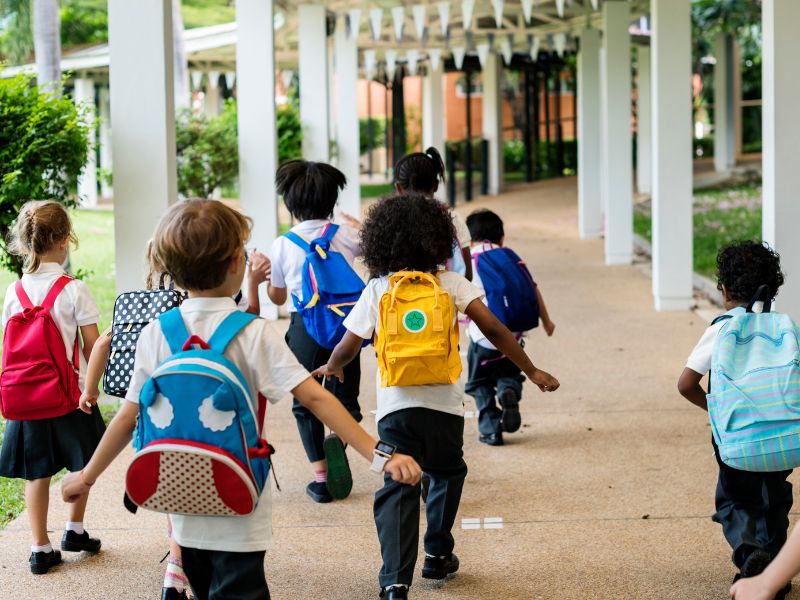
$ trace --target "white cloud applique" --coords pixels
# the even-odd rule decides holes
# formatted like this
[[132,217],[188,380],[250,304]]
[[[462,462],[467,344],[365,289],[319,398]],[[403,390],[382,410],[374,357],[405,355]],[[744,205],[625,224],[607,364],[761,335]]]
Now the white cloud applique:
[[225,430],[232,424],[236,415],[236,411],[221,411],[213,407],[213,397],[208,397],[204,399],[199,408],[199,417],[202,424],[208,429],[216,432]]
[[152,405],[147,409],[147,413],[153,424],[158,428],[164,429],[172,423],[174,416],[174,412],[173,407],[168,398],[161,394],[158,394],[155,399]]

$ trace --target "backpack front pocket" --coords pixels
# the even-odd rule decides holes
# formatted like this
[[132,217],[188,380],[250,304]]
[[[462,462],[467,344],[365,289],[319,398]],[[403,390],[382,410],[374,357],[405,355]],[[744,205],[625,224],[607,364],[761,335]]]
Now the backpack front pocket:
[[17,368],[6,368],[0,376],[0,400],[3,415],[6,419],[23,420],[34,418],[48,418],[54,416],[53,412],[59,412],[63,409],[62,415],[75,408],[61,382],[57,371],[51,363],[44,361],[39,361]]

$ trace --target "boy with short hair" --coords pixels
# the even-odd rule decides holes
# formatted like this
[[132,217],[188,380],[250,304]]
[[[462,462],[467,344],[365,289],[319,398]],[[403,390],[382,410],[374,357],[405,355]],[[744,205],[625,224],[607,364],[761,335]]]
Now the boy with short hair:
[[[521,426],[519,403],[525,378],[518,367],[492,344],[474,323],[470,322],[468,329],[470,340],[468,352],[468,378],[465,391],[474,398],[478,412],[479,441],[492,447],[504,445],[503,432],[516,432]],[[474,264],[472,283],[482,290],[486,289],[476,267],[482,253],[490,249],[503,246],[505,237],[503,220],[496,214],[486,208],[471,213],[466,220],[472,241],[471,253]],[[542,324],[548,336],[553,336],[555,325],[550,318],[540,289],[537,284],[536,291]],[[513,332],[523,347],[525,332]]]

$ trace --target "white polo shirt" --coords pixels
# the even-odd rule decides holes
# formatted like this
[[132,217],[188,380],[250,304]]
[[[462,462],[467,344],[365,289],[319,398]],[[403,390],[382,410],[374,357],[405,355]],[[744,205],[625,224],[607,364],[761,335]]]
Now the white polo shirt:
[[[309,378],[309,373],[300,365],[283,340],[265,320],[258,319],[248,325],[228,346],[224,355],[237,365],[249,386],[254,401],[260,392],[273,404]],[[272,533],[270,484],[267,482],[254,513],[244,517],[204,517],[171,515],[174,540],[182,546],[200,549],[236,552],[249,552],[269,549]],[[126,400],[137,404],[141,388],[162,361],[171,355],[157,318],[143,329],[137,344],[133,374]],[[181,303],[180,310],[189,332],[208,340],[226,316],[238,310],[233,298],[190,298]]]

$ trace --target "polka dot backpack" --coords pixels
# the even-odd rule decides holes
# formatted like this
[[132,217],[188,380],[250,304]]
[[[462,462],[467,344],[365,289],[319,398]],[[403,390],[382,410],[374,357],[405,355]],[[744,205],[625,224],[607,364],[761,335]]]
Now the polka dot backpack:
[[113,396],[124,397],[127,392],[133,372],[136,346],[142,329],[153,320],[173,308],[178,307],[186,296],[184,292],[177,291],[171,286],[165,287],[166,274],[162,274],[159,289],[134,291],[121,294],[116,300],[113,313],[110,353],[105,369],[103,386],[106,393]]
[[161,315],[159,320],[172,354],[160,364],[140,391],[137,427],[133,439],[136,452],[126,474],[126,503],[158,512],[198,516],[245,516],[253,512],[266,482],[273,450],[261,436],[266,406],[265,397],[251,398],[248,384],[237,366],[224,356],[225,349],[234,338],[257,317],[237,311],[227,316],[207,342],[188,332],[179,310],[175,308]]

